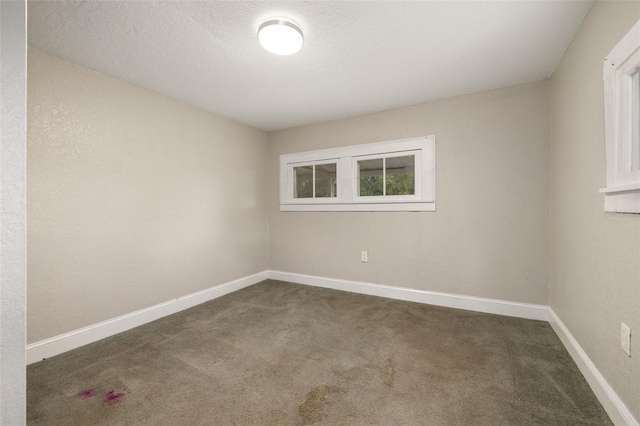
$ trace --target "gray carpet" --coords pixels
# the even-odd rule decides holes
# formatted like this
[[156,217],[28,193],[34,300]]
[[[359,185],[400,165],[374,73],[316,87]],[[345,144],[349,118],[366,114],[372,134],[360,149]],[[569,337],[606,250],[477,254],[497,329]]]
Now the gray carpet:
[[267,281],[158,321],[35,364],[28,367],[28,425],[499,425],[609,425],[608,417],[548,323],[417,304],[274,281]]

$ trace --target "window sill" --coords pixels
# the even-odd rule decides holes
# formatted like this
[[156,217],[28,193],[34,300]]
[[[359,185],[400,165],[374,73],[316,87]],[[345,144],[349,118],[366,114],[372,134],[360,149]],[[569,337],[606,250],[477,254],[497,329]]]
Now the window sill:
[[325,204],[280,204],[280,211],[352,211],[363,212],[386,211],[435,211],[435,201],[431,202],[410,202],[388,203],[347,203]]
[[599,193],[606,193],[604,194],[623,192],[627,192],[640,191],[640,183],[637,183],[633,184],[623,185],[617,186],[604,188],[600,189]]
[[605,194],[604,207],[606,212],[629,213],[640,213],[640,184],[632,184],[606,188],[601,189],[599,192]]

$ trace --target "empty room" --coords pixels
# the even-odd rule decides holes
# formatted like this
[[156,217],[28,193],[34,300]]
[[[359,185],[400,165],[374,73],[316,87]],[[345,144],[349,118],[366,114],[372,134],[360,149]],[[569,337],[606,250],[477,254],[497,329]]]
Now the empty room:
[[0,2],[1,211],[0,292],[0,425],[640,425],[640,100],[640,1],[4,1]]

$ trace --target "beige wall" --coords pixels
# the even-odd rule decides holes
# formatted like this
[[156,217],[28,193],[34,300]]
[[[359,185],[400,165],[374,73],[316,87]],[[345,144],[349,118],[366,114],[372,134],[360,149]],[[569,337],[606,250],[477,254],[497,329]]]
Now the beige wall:
[[[548,280],[548,224],[549,144],[546,81],[528,84],[337,121],[274,132],[269,135],[269,181],[270,267],[275,270],[515,301],[546,304]],[[436,135],[437,212],[380,212],[366,213],[344,212],[280,212],[278,199],[278,159],[281,154],[430,134]],[[369,263],[360,263],[360,250],[369,250]]]
[[[640,296],[640,215],[608,214],[603,211],[603,195],[597,191],[606,186],[603,99],[602,60],[640,17],[640,2],[598,2],[594,4],[551,80],[550,95],[552,110],[552,155],[550,197],[551,212],[550,229],[551,262],[550,271],[550,305],[635,416],[640,420]],[[632,328],[635,338],[632,344],[633,358],[627,357],[620,348],[620,322],[624,322]]]
[[266,133],[54,58],[35,50],[28,50],[28,342],[34,342],[267,269],[268,249],[266,163],[268,145]]

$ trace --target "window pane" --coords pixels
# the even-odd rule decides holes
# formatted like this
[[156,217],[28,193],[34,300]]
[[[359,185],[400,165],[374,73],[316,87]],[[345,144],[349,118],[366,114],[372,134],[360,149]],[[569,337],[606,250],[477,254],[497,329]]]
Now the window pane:
[[383,159],[363,160],[358,162],[359,192],[360,196],[383,196]]
[[409,156],[395,157],[386,158],[386,195],[415,195],[415,158],[414,154]]
[[329,164],[319,164],[315,165],[315,197],[336,197],[337,195],[336,169],[337,169],[336,163],[331,163]]
[[313,166],[301,166],[299,167],[294,167],[294,198],[313,198]]

